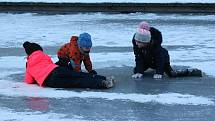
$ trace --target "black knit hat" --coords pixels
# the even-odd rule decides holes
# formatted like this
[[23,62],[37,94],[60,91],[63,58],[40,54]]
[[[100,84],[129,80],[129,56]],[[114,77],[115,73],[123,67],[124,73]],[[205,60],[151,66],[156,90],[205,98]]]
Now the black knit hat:
[[35,51],[39,50],[43,51],[42,47],[38,44],[36,43],[31,43],[27,41],[23,43],[23,46],[27,55],[29,56],[31,54]]

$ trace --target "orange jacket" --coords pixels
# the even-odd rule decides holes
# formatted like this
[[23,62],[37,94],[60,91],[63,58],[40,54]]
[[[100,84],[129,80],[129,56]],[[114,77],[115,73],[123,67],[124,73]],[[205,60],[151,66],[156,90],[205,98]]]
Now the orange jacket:
[[53,69],[57,67],[58,66],[54,64],[49,56],[44,53],[42,52],[44,51],[39,50],[34,52],[27,58],[27,66],[26,70],[25,79],[24,81],[29,84],[32,84],[36,82],[39,86],[43,86],[43,83],[44,81],[47,77],[52,71]]
[[90,56],[89,55],[85,55],[81,54],[81,53],[78,46],[77,42],[78,38],[77,36],[72,36],[70,42],[71,43],[67,43],[60,48],[57,54],[59,58],[69,58],[74,61],[75,65],[74,71],[75,70],[77,72],[81,72],[81,64],[83,60],[85,67],[85,68],[88,72],[92,71],[92,63],[90,59]]

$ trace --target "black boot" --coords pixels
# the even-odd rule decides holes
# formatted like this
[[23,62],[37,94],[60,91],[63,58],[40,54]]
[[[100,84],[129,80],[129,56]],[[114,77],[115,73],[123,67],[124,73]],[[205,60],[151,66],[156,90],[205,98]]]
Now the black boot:
[[165,63],[165,67],[164,70],[165,68],[165,73],[170,77],[182,77],[191,76],[202,77],[202,71],[198,69],[194,68],[195,69],[190,68],[186,69],[182,69],[178,70],[172,69],[172,68],[168,62],[166,65]]
[[202,77],[202,71],[198,69],[194,69],[188,68],[189,69],[177,70],[176,73],[177,77],[191,76],[200,77]]
[[188,73],[188,76],[191,76],[202,77],[202,71],[198,69],[187,69]]

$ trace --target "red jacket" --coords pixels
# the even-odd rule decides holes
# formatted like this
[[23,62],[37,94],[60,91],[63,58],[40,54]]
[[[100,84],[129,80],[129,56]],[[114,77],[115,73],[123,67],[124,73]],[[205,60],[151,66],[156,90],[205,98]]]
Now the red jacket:
[[26,70],[25,79],[24,81],[29,84],[35,83],[36,82],[39,86],[43,86],[43,83],[46,78],[52,71],[54,69],[58,66],[54,64],[51,59],[47,54],[43,53],[44,52],[39,50],[34,52],[27,58],[27,63],[26,67],[27,66]]
[[74,61],[75,65],[75,71],[77,72],[81,72],[81,64],[83,60],[85,67],[88,72],[92,71],[92,63],[90,59],[90,56],[85,55],[81,54],[81,53],[77,44],[78,37],[76,36],[72,36],[71,41],[70,39],[70,43],[67,43],[60,48],[57,54],[59,56],[57,57],[64,58],[69,58]]

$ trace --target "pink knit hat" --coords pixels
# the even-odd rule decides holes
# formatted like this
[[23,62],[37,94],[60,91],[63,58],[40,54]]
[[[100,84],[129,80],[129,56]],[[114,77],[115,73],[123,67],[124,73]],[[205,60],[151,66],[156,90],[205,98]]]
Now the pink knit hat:
[[150,29],[150,27],[148,23],[144,21],[143,21],[139,23],[138,28],[141,29],[145,29],[149,31]]
[[145,29],[138,29],[136,33],[135,34],[134,38],[136,41],[143,42],[150,42],[151,38],[151,34],[150,31],[149,31]]

